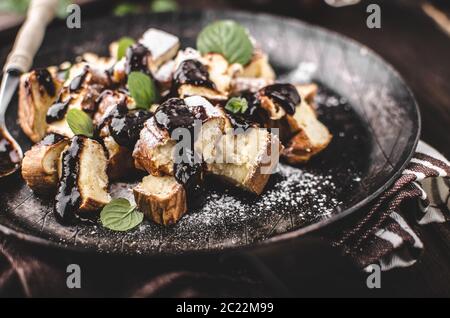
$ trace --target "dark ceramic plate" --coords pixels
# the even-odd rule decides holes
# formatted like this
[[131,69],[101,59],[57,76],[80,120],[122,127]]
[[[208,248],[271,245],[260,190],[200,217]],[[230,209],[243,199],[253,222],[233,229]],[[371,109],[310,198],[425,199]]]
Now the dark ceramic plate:
[[[419,137],[420,123],[417,105],[410,91],[396,71],[370,50],[337,34],[290,19],[235,12],[197,12],[132,16],[84,21],[80,30],[70,30],[63,27],[53,27],[48,31],[45,42],[35,60],[35,66],[45,66],[71,59],[87,50],[106,55],[109,42],[126,35],[138,38],[148,27],[156,27],[180,36],[183,47],[195,45],[196,36],[203,26],[214,20],[228,18],[236,20],[246,26],[265,51],[280,77],[295,82],[312,80],[320,84],[321,89],[316,101],[320,118],[330,129],[335,138],[325,151],[304,167],[290,167],[282,163],[278,172],[272,176],[264,194],[256,198],[225,188],[215,180],[210,180],[203,201],[194,203],[198,206],[174,226],[166,228],[146,222],[129,233],[114,233],[99,226],[85,226],[63,227],[56,223],[52,213],[52,200],[36,197],[17,175],[1,181],[0,230],[35,242],[97,252],[150,255],[194,251],[216,251],[222,249],[264,243],[299,236],[349,214],[366,204],[393,182],[412,155]],[[31,145],[16,123],[16,101],[7,114],[9,127],[26,150]],[[113,194],[130,195],[125,182],[112,185]],[[2,61],[6,56],[7,48],[3,46],[0,52]]]

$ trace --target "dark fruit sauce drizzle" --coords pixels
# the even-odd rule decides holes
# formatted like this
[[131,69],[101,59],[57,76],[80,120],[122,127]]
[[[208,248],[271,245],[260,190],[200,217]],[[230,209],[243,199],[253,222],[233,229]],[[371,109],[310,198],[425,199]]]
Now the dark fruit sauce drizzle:
[[224,108],[227,116],[230,121],[231,126],[237,131],[234,132],[238,133],[240,131],[245,131],[250,128],[257,126],[258,120],[258,110],[260,106],[260,102],[257,94],[249,91],[243,91],[240,97],[246,99],[248,105],[247,110],[243,113],[233,113]]
[[260,94],[261,94],[270,98],[278,105],[279,105],[284,109],[287,114],[294,115],[296,106],[301,103],[301,98],[296,89],[292,84],[287,84],[277,83],[265,87],[260,90]]
[[85,66],[82,72],[82,73],[73,78],[70,84],[69,85],[69,89],[70,93],[77,92],[81,87],[84,81],[86,76],[89,72],[89,67]]
[[151,55],[150,51],[143,45],[139,43],[137,43],[127,49],[126,56],[126,64],[125,68],[126,74],[128,74],[134,71],[146,73],[147,75],[151,75],[148,64],[148,60]]
[[247,99],[248,107],[244,113],[233,113],[227,110],[226,113],[234,129],[246,130],[251,127],[254,127],[258,122],[263,125],[266,119],[260,118],[261,114],[260,115],[261,103],[260,98],[263,96],[269,97],[274,103],[274,104],[283,108],[287,114],[293,115],[295,112],[296,106],[301,103],[301,98],[296,89],[293,85],[276,83],[262,88],[258,92],[254,93],[249,91],[245,91],[241,94],[241,98]]
[[[63,93],[61,92],[57,100],[48,110],[46,116],[46,123],[50,123],[61,120],[65,117],[66,113],[67,113],[68,107],[72,99],[71,95],[64,100],[62,100]],[[89,67],[85,66],[82,73],[73,78],[69,85],[68,89],[69,93],[76,93],[81,87],[86,77],[89,72]]]
[[60,134],[56,133],[50,133],[42,139],[39,143],[41,145],[48,146],[53,145],[63,140],[69,139],[68,138]]
[[17,150],[13,145],[11,141],[6,137],[2,129],[0,129],[0,175],[4,175],[14,170],[19,166],[21,159]]
[[203,179],[203,164],[194,149],[194,140],[196,125],[203,122],[207,117],[204,107],[198,106],[188,107],[182,99],[178,98],[171,98],[159,106],[156,111],[154,117],[157,125],[162,128],[168,130],[171,135],[174,130],[178,128],[185,128],[189,130],[191,143],[188,147],[181,149],[182,152],[174,164],[174,175],[176,180],[185,187],[187,194],[191,197],[197,195],[200,189],[200,185]]
[[36,78],[40,86],[43,87],[49,96],[55,96],[56,92],[56,90],[52,77],[50,73],[47,69],[43,68],[35,70]]
[[66,113],[67,113],[68,107],[71,101],[71,97],[68,97],[65,101],[61,101],[61,94],[56,103],[53,104],[48,110],[46,116],[46,122],[49,124],[63,119],[64,118]]
[[238,115],[227,111],[226,114],[229,120],[231,125],[235,131],[235,133],[246,131],[250,128],[255,126],[255,124],[248,118],[244,116],[246,115]]
[[152,116],[151,112],[144,110],[135,110],[124,113],[119,111],[114,115],[112,117],[109,123],[109,131],[114,140],[120,145],[128,148],[132,150],[134,147],[139,137],[140,132],[144,126],[146,120]]
[[83,144],[83,139],[87,137],[78,136],[74,136],[68,149],[62,154],[62,174],[60,179],[56,196],[54,210],[56,218],[61,224],[72,224],[79,219],[76,213],[80,207],[81,201],[81,195],[78,186],[78,178],[80,170],[79,156],[81,155]]
[[114,92],[110,89],[105,89],[99,94],[95,100],[96,108],[97,110],[99,107],[99,106],[105,98],[109,96],[113,96],[114,94]]
[[126,104],[125,100],[120,100],[118,103],[109,109],[108,109],[106,114],[104,114],[101,120],[97,125],[97,130],[99,131],[103,129],[105,127],[109,126],[113,118],[118,117],[122,117],[126,115],[128,111],[128,108]]
[[196,86],[206,87],[212,89],[216,89],[215,84],[210,80],[208,71],[206,67],[198,60],[190,59],[182,62],[177,69],[174,74],[174,87],[177,88],[184,84],[190,84]]
[[204,107],[200,106],[188,107],[185,103],[183,99],[177,98],[171,98],[162,104],[156,109],[155,114],[155,119],[158,126],[164,129],[166,129],[171,133],[177,128],[185,128],[190,129],[194,128],[195,120],[199,120],[203,121],[207,118],[206,113]]

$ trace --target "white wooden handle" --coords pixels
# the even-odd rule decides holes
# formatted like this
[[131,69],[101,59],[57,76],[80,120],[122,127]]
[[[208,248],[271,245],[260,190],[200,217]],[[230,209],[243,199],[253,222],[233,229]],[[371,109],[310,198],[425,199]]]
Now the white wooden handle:
[[27,72],[31,67],[34,57],[44,38],[46,26],[53,18],[56,12],[58,0],[32,0],[27,13],[27,17],[18,34],[11,53],[9,55],[6,63],[4,67],[4,71],[16,69],[22,72]]

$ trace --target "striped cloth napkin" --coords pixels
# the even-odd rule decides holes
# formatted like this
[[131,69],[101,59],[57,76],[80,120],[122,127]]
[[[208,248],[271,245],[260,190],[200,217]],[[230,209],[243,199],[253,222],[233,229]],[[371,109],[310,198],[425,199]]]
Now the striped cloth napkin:
[[[424,246],[418,234],[412,229],[411,225],[420,226],[431,223],[443,223],[450,219],[450,162],[433,148],[420,140],[415,154],[400,178],[372,204],[364,218],[351,225],[337,238],[332,241],[334,245],[341,248],[345,254],[351,257],[360,268],[370,272],[372,264],[378,264],[382,270],[386,271],[394,268],[411,266],[416,262]],[[417,208],[411,208],[411,203],[417,204]]]

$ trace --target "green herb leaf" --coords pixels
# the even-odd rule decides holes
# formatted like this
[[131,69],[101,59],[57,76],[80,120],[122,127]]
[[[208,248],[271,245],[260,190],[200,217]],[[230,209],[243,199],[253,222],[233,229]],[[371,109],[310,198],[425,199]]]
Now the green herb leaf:
[[69,0],[60,0],[58,4],[58,7],[56,12],[56,16],[61,19],[66,18],[68,14],[67,9],[67,7],[73,2]]
[[72,131],[76,135],[83,135],[92,138],[94,132],[94,128],[92,120],[85,112],[79,109],[73,108],[68,111],[66,118],[68,124]]
[[147,109],[155,102],[157,94],[154,82],[149,76],[143,73],[139,72],[131,72],[128,76],[127,84],[131,95],[136,103],[136,108]]
[[136,207],[131,205],[127,199],[122,198],[114,199],[103,208],[100,214],[100,219],[103,226],[111,230],[118,231],[126,231],[131,229],[142,223],[143,219],[143,213],[136,210]]
[[178,8],[178,4],[176,1],[172,0],[154,0],[153,2],[152,0],[151,6],[150,8],[152,12],[161,12],[176,11]]
[[135,43],[134,39],[133,39],[129,37],[123,37],[119,40],[118,44],[117,55],[117,59],[119,60],[126,55],[126,52],[128,48],[129,47]]
[[251,42],[246,29],[235,21],[227,20],[222,20],[213,23],[205,27],[200,33],[197,39],[197,49],[203,54],[212,52],[221,54],[231,63],[238,63],[245,65],[250,61],[253,53],[253,46]]
[[64,81],[68,80],[69,79],[71,67],[70,67],[65,70],[64,71]]
[[30,2],[30,0],[2,0],[4,1],[0,1],[0,12],[12,12],[22,14],[26,13],[28,7]]
[[117,5],[114,9],[113,13],[117,16],[125,16],[125,15],[138,13],[140,10],[140,6],[136,4],[132,3],[124,3]]
[[[21,14],[26,14],[26,12],[30,3],[30,0],[1,0],[0,3],[0,12],[11,12]],[[67,0],[60,0],[58,3],[56,14],[58,18],[65,18],[67,15],[67,6],[73,1]]]
[[226,109],[233,113],[245,113],[245,112],[248,108],[248,103],[246,99],[244,98],[234,97],[229,100],[228,101],[225,107],[225,109]]

